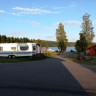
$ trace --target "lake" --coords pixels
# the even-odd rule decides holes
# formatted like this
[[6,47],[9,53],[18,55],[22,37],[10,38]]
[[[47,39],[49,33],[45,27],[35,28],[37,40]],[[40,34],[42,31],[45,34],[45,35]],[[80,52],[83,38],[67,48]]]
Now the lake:
[[[66,50],[67,52],[72,51],[70,50],[76,51],[75,47],[67,47]],[[58,50],[58,47],[48,47],[48,49],[57,50]]]

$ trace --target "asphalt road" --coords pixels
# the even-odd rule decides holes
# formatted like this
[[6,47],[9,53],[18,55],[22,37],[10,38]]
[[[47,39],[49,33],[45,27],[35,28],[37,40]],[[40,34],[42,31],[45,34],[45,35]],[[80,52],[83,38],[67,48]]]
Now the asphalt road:
[[[46,60],[36,61],[17,63],[6,63],[0,64],[0,96],[88,96],[88,94],[91,96],[96,96],[95,91],[96,93],[96,73],[91,70],[90,69],[79,64],[74,63],[63,58],[59,56],[60,57],[46,59]],[[90,76],[91,74],[91,78]]]

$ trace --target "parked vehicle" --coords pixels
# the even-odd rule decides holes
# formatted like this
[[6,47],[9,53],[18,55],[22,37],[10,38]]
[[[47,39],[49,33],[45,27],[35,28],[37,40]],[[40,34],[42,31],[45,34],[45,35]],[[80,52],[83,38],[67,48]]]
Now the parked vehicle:
[[40,53],[40,45],[35,43],[0,43],[0,56],[3,57],[7,57],[12,58],[19,57],[28,56],[32,56]]

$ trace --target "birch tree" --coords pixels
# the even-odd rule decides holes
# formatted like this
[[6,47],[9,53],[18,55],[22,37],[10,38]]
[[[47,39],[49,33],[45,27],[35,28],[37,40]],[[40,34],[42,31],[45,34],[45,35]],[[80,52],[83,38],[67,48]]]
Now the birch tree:
[[93,39],[94,39],[95,36],[93,30],[92,21],[88,18],[90,18],[90,15],[86,13],[85,13],[82,18],[83,18],[83,21],[81,27],[82,27],[82,31],[80,32],[84,33],[85,36],[88,44],[89,46],[91,44]]

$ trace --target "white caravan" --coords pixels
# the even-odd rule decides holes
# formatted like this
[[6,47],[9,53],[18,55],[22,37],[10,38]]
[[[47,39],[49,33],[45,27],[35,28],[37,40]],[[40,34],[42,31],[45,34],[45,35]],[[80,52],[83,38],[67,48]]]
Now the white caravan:
[[26,56],[33,56],[35,54],[39,54],[40,52],[40,45],[35,43],[0,43],[0,56],[3,57],[7,57],[12,58]]

